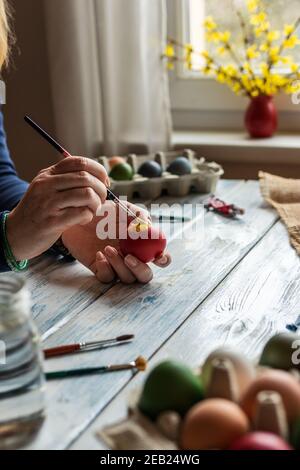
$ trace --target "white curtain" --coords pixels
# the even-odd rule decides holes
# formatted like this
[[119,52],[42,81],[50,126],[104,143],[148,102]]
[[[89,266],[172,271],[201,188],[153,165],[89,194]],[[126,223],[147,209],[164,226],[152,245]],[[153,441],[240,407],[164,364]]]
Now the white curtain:
[[109,155],[131,152],[143,153],[167,149],[170,143],[171,123],[167,73],[161,58],[166,36],[166,23],[165,0],[44,0],[49,48],[49,68],[51,75],[53,101],[57,135],[73,154],[81,154],[96,156],[102,153]]

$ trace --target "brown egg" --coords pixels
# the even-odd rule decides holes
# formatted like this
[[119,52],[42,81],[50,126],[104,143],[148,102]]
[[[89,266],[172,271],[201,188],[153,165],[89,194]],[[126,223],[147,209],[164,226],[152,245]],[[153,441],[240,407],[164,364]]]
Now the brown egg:
[[242,398],[241,403],[242,408],[250,419],[253,420],[255,412],[256,402],[256,397],[261,391],[276,392],[281,396],[289,423],[300,415],[300,386],[292,375],[287,372],[279,370],[269,370],[261,373],[251,384]]
[[125,163],[125,159],[119,156],[114,156],[109,159],[109,165],[112,170],[116,165],[120,164]]
[[185,450],[227,449],[234,441],[249,431],[249,423],[246,416],[239,406],[227,400],[221,399],[208,399],[196,405],[190,410],[186,416],[182,426],[180,442],[181,448]]

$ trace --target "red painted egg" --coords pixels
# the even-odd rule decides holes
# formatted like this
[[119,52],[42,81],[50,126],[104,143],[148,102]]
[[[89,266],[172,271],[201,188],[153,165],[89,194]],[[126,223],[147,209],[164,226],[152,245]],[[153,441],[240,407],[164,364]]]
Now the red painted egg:
[[144,263],[148,263],[153,261],[161,256],[166,248],[167,242],[165,235],[157,228],[149,225],[145,222],[145,224],[134,222],[129,225],[127,239],[120,239],[120,245],[121,251],[124,256],[126,256],[130,254],[134,256]]
[[234,442],[231,446],[229,450],[241,451],[242,450],[248,451],[263,450],[275,451],[280,450],[293,450],[288,443],[278,436],[274,434],[265,432],[253,432],[241,437]]

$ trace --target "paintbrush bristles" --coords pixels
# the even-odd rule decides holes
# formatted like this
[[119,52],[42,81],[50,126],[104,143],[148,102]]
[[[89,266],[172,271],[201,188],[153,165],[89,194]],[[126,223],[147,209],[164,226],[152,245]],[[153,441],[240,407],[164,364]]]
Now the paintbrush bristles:
[[146,359],[144,357],[140,356],[136,359],[135,363],[135,367],[140,371],[145,371],[147,367],[148,363]]

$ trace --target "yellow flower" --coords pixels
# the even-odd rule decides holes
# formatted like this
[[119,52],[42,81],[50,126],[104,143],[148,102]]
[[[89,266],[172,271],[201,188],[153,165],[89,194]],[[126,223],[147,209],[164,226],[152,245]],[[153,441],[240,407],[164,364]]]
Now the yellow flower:
[[246,53],[247,57],[249,60],[254,59],[260,56],[260,54],[257,49],[257,44],[256,46],[255,44],[249,47],[248,46]]
[[167,65],[167,69],[171,71],[173,71],[175,68],[174,62],[168,62]]
[[287,49],[289,48],[293,49],[295,46],[300,44],[300,40],[298,39],[297,35],[293,34],[295,35],[293,35],[286,39],[285,40],[283,43],[283,48]]
[[227,43],[228,43],[231,37],[231,33],[230,31],[226,31],[221,33],[220,34],[220,41],[226,44]]
[[260,46],[260,50],[263,52],[267,52],[269,49],[269,43],[262,43]]
[[224,46],[222,46],[218,48],[217,51],[219,55],[224,55],[227,51],[228,49]]
[[194,51],[193,45],[191,44],[186,44],[185,47],[186,53],[189,54],[193,53]]
[[263,76],[266,77],[267,77],[269,73],[269,69],[268,65],[264,62],[260,64],[260,69],[262,73]]
[[281,62],[283,64],[291,64],[293,62],[293,58],[290,56],[280,56],[279,58],[279,62]]
[[235,82],[232,86],[232,89],[234,93],[239,94],[242,89],[241,85],[239,83]]
[[295,30],[295,26],[290,24],[286,24],[284,27],[284,32],[286,36],[287,36],[291,35],[294,31]]
[[244,70],[248,72],[249,73],[251,73],[252,69],[251,70],[251,66],[249,62],[245,62],[244,64],[243,62],[243,66]]
[[259,95],[259,91],[255,89],[256,90],[251,91],[251,96],[254,97],[258,97]]
[[280,32],[278,31],[270,31],[269,33],[268,31],[267,38],[269,42],[272,42],[278,40],[280,37]]
[[262,23],[256,28],[255,28],[254,32],[257,37],[259,37],[264,33],[268,31],[270,27],[270,23],[267,21]]
[[173,46],[174,45],[168,44],[165,49],[165,56],[169,58],[173,58],[175,55],[175,50]]
[[221,83],[225,83],[226,79],[225,80],[225,75],[221,72],[219,72],[216,77],[218,82]]
[[273,63],[277,63],[279,61],[280,57],[279,56],[280,48],[277,46],[275,47],[270,48],[269,52],[269,56],[271,60]]
[[201,51],[203,52],[201,53],[204,59],[205,58],[207,60],[211,60],[210,56],[208,51],[204,50],[205,51]]
[[247,7],[249,12],[252,13],[256,11],[258,9],[260,1],[258,0],[248,0],[247,3]]
[[299,65],[295,63],[293,63],[290,65],[291,71],[291,72],[296,73],[299,71]]
[[215,22],[211,16],[210,16],[206,18],[204,22],[204,25],[207,31],[211,31],[216,29],[217,27],[216,23]]
[[228,43],[231,36],[231,34],[229,31],[221,32],[213,31],[211,32],[207,32],[206,34],[206,38],[208,42],[213,42],[217,43],[218,42],[222,42],[225,44],[227,44]]
[[253,15],[250,20],[250,23],[254,26],[258,26],[267,21],[267,16],[265,12],[262,11],[257,14]]
[[232,64],[228,64],[228,65],[222,67],[222,69],[226,75],[228,75],[230,78],[234,78],[238,76],[238,71],[237,67]]

